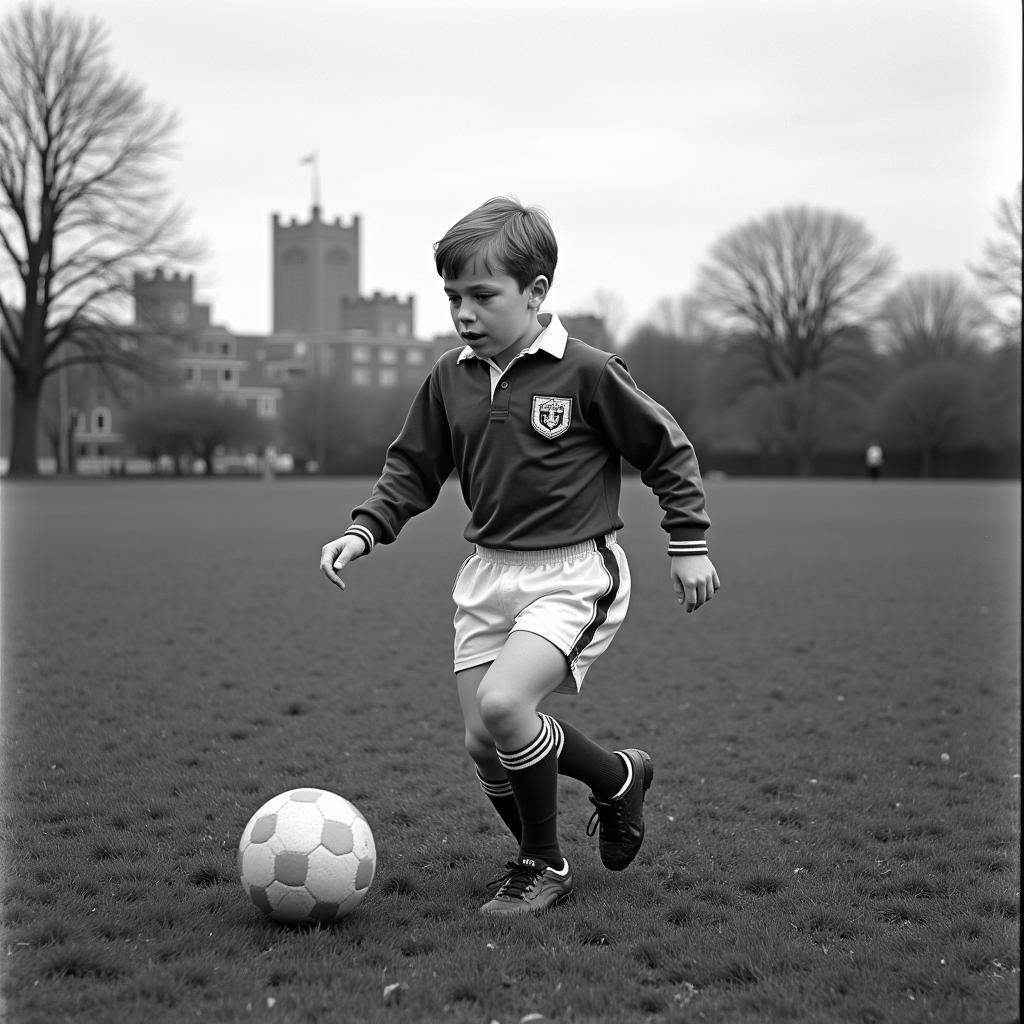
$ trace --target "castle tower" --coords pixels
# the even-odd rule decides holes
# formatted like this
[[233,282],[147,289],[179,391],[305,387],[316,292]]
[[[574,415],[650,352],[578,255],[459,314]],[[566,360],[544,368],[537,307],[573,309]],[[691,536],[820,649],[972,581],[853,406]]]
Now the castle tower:
[[272,328],[275,333],[289,331],[318,334],[342,330],[342,310],[345,299],[353,300],[359,297],[360,221],[355,215],[349,225],[336,218],[331,224],[322,220],[320,206],[314,203],[308,223],[299,223],[294,217],[288,224],[282,223],[277,212],[272,215],[273,301]]
[[166,274],[161,267],[149,275],[137,272],[133,275],[133,295],[135,306],[135,323],[153,328],[179,330],[194,326],[194,275]]

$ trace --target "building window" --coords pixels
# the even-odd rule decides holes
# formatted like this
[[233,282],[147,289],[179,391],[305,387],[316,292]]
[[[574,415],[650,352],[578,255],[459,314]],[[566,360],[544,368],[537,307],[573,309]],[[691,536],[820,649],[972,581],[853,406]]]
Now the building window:
[[258,397],[258,416],[265,419],[274,418],[276,411],[276,403],[274,397],[264,395]]
[[231,368],[224,368],[221,372],[221,383],[227,387],[234,387],[237,382],[235,375],[235,371]]
[[232,346],[230,342],[226,341],[221,343],[220,347],[220,351],[221,355],[226,356],[232,355]]
[[109,434],[111,431],[111,419],[110,410],[105,407],[100,407],[93,410],[92,417],[92,432],[98,434]]
[[352,362],[365,364],[372,361],[372,353],[369,347],[364,345],[357,345],[352,347]]
[[189,383],[193,382],[195,379],[195,370],[193,366],[188,366],[184,368],[184,380]]
[[358,387],[368,387],[372,382],[372,375],[370,369],[363,367],[355,367],[351,373],[351,379],[353,384]]
[[381,387],[395,387],[399,382],[399,375],[397,370],[389,368],[379,370],[378,382]]
[[282,256],[282,262],[286,265],[302,265],[306,263],[307,259],[305,251],[295,246],[285,249]]
[[389,347],[382,347],[379,352],[379,358],[381,363],[387,365],[395,365],[398,361],[398,352],[395,348]]
[[408,365],[419,366],[424,364],[425,358],[423,350],[416,348],[411,348],[406,351],[406,360]]
[[308,350],[306,341],[295,341],[293,350],[295,358],[300,359],[305,358]]
[[330,265],[346,265],[349,261],[349,254],[342,248],[335,246],[328,250],[326,254],[326,263]]
[[409,332],[408,324],[402,321],[397,324],[396,331],[399,336],[408,336]]

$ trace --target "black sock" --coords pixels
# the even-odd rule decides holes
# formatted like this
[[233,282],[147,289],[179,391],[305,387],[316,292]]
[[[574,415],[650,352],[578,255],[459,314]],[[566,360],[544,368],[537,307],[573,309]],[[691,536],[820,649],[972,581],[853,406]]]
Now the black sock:
[[541,714],[542,719],[547,718],[552,725],[556,740],[559,773],[578,780],[590,787],[596,799],[606,802],[624,786],[628,777],[628,769],[623,758],[618,754],[599,745],[569,723]]
[[512,788],[507,778],[499,780],[485,780],[478,770],[477,777],[481,787],[504,823],[515,838],[518,843],[522,841],[522,825]]
[[558,842],[557,821],[557,797],[558,759],[555,734],[546,716],[539,716],[540,731],[533,741],[517,751],[498,751],[498,757],[507,773],[522,824],[522,837],[520,843],[520,857],[559,868],[564,864]]

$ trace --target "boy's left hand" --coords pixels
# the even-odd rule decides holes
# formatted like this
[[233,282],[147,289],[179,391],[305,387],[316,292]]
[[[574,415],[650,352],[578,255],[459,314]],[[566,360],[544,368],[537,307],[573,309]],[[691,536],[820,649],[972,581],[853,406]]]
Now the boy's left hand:
[[680,604],[684,605],[687,613],[693,612],[709,601],[720,587],[720,582],[716,569],[708,556],[703,555],[672,556],[670,568],[674,591]]

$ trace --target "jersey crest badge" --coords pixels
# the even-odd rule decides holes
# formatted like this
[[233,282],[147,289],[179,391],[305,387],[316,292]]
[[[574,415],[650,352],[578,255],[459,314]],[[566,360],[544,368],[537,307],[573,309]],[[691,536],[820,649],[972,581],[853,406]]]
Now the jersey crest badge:
[[549,396],[541,396],[535,395],[532,402],[531,425],[542,436],[548,439],[555,439],[568,431],[571,419],[572,399]]

